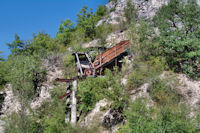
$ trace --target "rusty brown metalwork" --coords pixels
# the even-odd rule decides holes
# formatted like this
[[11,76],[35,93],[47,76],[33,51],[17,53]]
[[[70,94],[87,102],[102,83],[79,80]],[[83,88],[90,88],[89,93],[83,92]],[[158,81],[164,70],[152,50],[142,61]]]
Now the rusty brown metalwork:
[[[121,41],[121,42],[117,44],[113,47],[98,55],[93,62],[91,60],[88,54],[88,53],[77,52],[73,53],[74,57],[75,57],[75,61],[77,65],[77,69],[78,73],[77,73],[80,78],[82,78],[86,76],[92,76],[94,77],[98,75],[103,75],[103,71],[104,71],[106,66],[110,63],[114,61],[115,63],[115,67],[117,67],[118,63],[118,59],[127,49],[131,49],[131,46],[130,41],[126,40],[125,41]],[[69,81],[71,81],[70,79]]]
[[63,98],[68,96],[72,94],[72,91],[68,92],[70,93],[66,93],[60,96],[59,95],[59,99],[63,99]]
[[96,57],[94,63],[93,61],[93,66],[95,70],[100,69],[107,63],[116,58],[121,54],[127,50],[129,47],[130,49],[130,41],[126,40],[127,41],[121,41],[121,42],[117,44],[113,47],[100,54]]
[[67,83],[72,82],[77,79],[78,79],[76,76],[75,78],[69,79],[64,79],[56,78],[55,81],[60,82],[69,82]]
[[[68,79],[64,79],[56,78],[55,81],[60,82],[67,82],[68,83],[73,82],[73,81],[78,79],[78,77],[74,77],[76,78]],[[71,91],[67,93],[62,94],[64,95],[59,96],[59,99],[63,99],[63,98],[68,96],[72,94],[72,91]]]

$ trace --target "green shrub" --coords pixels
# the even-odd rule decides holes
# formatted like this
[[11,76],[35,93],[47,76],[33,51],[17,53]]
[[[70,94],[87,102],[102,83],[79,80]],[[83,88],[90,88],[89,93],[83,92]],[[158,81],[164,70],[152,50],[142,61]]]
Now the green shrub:
[[128,101],[128,96],[125,90],[124,90],[120,80],[121,80],[120,75],[115,75],[115,78],[112,72],[108,70],[106,70],[105,75],[107,76],[103,77],[91,78],[89,77],[85,80],[80,82],[79,85],[78,93],[77,94],[79,98],[80,96],[80,104],[78,105],[79,111],[81,111],[84,113],[86,113],[94,108],[95,104],[100,100],[104,98],[105,98],[113,102],[112,107],[112,109],[119,109],[119,108],[123,110],[124,106],[125,108]]
[[198,132],[198,131],[195,126],[194,119],[192,118],[188,118],[189,112],[185,106],[168,107],[164,107],[160,109],[155,107],[146,107],[147,103],[145,99],[138,99],[133,103],[131,104],[129,109],[126,111],[125,115],[127,119],[127,123],[119,130],[119,133],[133,133],[131,132],[138,133],[148,133],[146,132],[152,133],[159,132],[157,133],[170,132],[168,133],[177,132],[185,132],[189,133]]
[[64,20],[66,21],[62,21],[59,27],[59,30],[56,36],[56,42],[57,40],[60,44],[64,44],[66,46],[70,45],[70,44],[72,40],[72,36],[73,32],[75,32],[74,24],[68,19]]
[[165,105],[176,104],[180,102],[180,98],[181,98],[180,94],[176,91],[176,89],[178,85],[178,81],[173,77],[174,78],[169,77],[165,77],[164,79],[157,78],[153,80],[150,86],[149,87],[150,95],[154,101],[160,105]]
[[137,18],[137,12],[134,5],[132,4],[130,0],[128,0],[127,3],[127,5],[124,10],[125,10],[125,16],[127,20],[128,25],[129,24],[133,21],[134,22],[136,22]]
[[95,14],[98,18],[99,17],[100,20],[102,17],[106,15],[107,10],[106,6],[100,6],[102,5],[98,6],[97,10]]
[[150,82],[153,79],[163,72],[163,71],[166,67],[165,64],[165,60],[162,60],[164,59],[157,57],[159,58],[151,57],[151,60],[145,62],[137,61],[137,60],[133,63],[132,70],[128,77],[128,86],[126,86],[130,89],[135,89],[141,86],[142,84]]
[[83,81],[80,82],[79,85],[78,93],[77,93],[80,98],[81,103],[78,105],[79,111],[83,111],[81,112],[86,113],[89,111],[93,109],[96,103],[97,102],[105,97],[104,94],[106,94],[108,91],[109,84],[108,83],[108,79],[103,77],[91,78],[89,77]]
[[64,57],[63,62],[63,68],[65,73],[64,74],[66,78],[72,78],[77,76],[77,67],[75,62],[75,58],[70,52],[68,55],[67,53]]
[[12,55],[9,58],[6,62],[5,66],[7,70],[9,70],[7,74],[6,75],[6,80],[10,83],[12,84],[12,88],[14,93],[19,96],[23,99],[31,99],[36,96],[35,95],[38,90],[39,84],[45,79],[46,73],[45,68],[41,67],[41,61],[39,58],[32,56],[17,55],[17,56]]
[[6,76],[7,71],[5,67],[5,62],[0,62],[0,89],[1,91],[6,84],[7,83]]
[[102,25],[97,27],[96,30],[96,37],[100,39],[100,44],[103,46],[105,46],[106,42],[106,39],[108,35],[112,32],[112,27],[110,25],[106,25],[104,24]]
[[3,118],[3,122],[4,120],[6,124],[4,126],[3,124],[4,130],[4,132],[7,133],[43,133],[43,129],[40,123],[38,122],[41,120],[39,120],[31,114],[31,111],[29,110],[30,111],[28,115],[27,113],[19,111],[17,113],[15,112],[11,113],[13,114],[5,115],[7,116]]
[[197,4],[195,0],[192,0],[187,3],[185,3],[182,1],[177,0],[173,0],[167,5],[166,5],[159,9],[156,16],[154,18],[154,22],[155,26],[159,28],[160,34],[159,39],[159,43],[161,54],[162,56],[166,57],[167,63],[169,64],[170,68],[175,70],[176,72],[180,72],[185,73],[189,76],[193,78],[198,78],[200,77],[199,72],[199,62],[200,52],[199,54],[200,47],[199,49],[200,42],[199,38],[200,26],[199,27],[200,19],[200,8]]
[[134,22],[129,25],[127,32],[127,36],[130,41],[131,41],[133,54],[134,54],[134,59],[138,59],[142,61],[147,61],[152,56],[157,56],[157,54],[159,51],[158,47],[158,43],[152,38],[154,38],[153,36],[154,32],[151,24],[150,23],[143,20],[140,20],[139,26],[138,24],[137,26]]

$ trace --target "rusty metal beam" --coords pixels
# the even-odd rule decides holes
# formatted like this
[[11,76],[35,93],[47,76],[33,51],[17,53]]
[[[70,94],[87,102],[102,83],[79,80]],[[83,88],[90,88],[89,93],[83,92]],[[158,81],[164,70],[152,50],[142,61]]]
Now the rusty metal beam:
[[76,78],[68,79],[64,79],[56,78],[55,81],[60,82],[69,82],[67,83],[72,82],[77,79],[78,79],[77,76]]
[[68,92],[70,93],[66,93],[60,96],[59,95],[59,99],[63,99],[63,98],[72,94],[72,91]]

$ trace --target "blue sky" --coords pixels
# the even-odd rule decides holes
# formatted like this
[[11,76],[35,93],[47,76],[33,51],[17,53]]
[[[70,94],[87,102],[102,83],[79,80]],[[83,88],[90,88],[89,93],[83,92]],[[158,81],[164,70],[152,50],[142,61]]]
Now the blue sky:
[[109,1],[107,0],[0,0],[0,51],[3,51],[3,56],[6,57],[10,54],[9,50],[5,43],[11,43],[14,39],[14,34],[17,33],[23,41],[24,40],[30,40],[32,37],[33,33],[37,33],[41,31],[45,32],[49,34],[53,37],[55,37],[57,31],[60,24],[61,20],[69,19],[75,22],[77,17],[76,16],[79,12],[83,6],[87,6],[95,11],[99,4],[100,5],[104,5]]

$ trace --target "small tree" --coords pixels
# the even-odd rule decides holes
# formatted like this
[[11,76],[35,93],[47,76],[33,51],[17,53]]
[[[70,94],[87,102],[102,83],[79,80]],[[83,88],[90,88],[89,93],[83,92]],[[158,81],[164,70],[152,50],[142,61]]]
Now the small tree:
[[[7,72],[4,66],[5,65],[4,58],[0,56],[0,90],[2,86],[3,89],[3,86],[7,83],[5,77],[5,76]],[[1,50],[0,53],[2,53]]]
[[72,40],[72,34],[75,30],[74,25],[69,19],[64,20],[66,21],[62,21],[60,27],[59,25],[59,30],[56,36],[56,40],[60,43],[65,45],[65,46],[69,45]]
[[130,0],[128,0],[127,3],[127,7],[124,8],[125,12],[126,20],[127,18],[127,23],[130,24],[132,22],[136,22],[137,18],[137,12],[134,5],[132,4]]
[[[0,63],[2,61],[4,61],[4,58],[0,55]],[[3,54],[2,53],[2,51],[0,51],[0,54]]]
[[39,32],[36,36],[35,33],[31,42],[28,46],[28,50],[27,50],[31,55],[38,56],[36,55],[42,56],[46,55],[49,52],[56,51],[58,50],[58,46],[54,39],[51,38],[48,34],[41,32]]
[[15,40],[11,43],[7,43],[8,46],[12,53],[13,54],[20,54],[21,53],[26,49],[27,45],[24,41],[23,42],[17,34],[15,34]]
[[35,95],[37,91],[38,87],[36,83],[39,79],[37,78],[44,78],[39,76],[42,72],[39,59],[37,59],[31,56],[18,55],[16,56],[10,56],[7,62],[6,61],[7,69],[9,70],[6,76],[6,79],[11,83],[14,94],[15,95],[17,96],[21,107],[17,114],[16,114],[18,119],[17,120],[13,119],[12,120],[15,125],[13,128],[15,128],[22,133],[26,133],[29,132],[29,128],[31,127],[31,123],[29,123],[29,119],[27,115],[27,111],[29,111],[30,101]]

